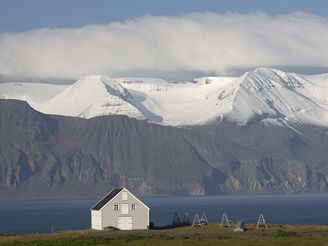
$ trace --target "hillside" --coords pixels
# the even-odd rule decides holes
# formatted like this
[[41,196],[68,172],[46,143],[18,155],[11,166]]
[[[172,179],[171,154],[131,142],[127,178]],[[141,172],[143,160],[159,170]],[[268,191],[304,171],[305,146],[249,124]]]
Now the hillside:
[[326,192],[328,178],[327,157],[328,132],[326,128],[302,124],[291,126],[283,122],[279,125],[266,124],[261,121],[252,121],[242,126],[224,120],[217,124],[188,128],[178,128],[149,123],[144,120],[138,120],[122,116],[107,116],[85,119],[73,117],[45,115],[34,110],[25,102],[14,100],[0,100],[0,187],[1,199],[97,197],[106,194],[112,187],[126,186],[138,194],[151,195],[155,194],[188,195],[221,194],[257,194],[319,192]]

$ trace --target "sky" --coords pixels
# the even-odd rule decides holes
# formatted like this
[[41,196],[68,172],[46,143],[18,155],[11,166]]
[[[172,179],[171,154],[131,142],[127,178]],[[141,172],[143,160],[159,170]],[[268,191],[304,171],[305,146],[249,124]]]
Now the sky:
[[304,73],[327,72],[328,62],[328,0],[277,0],[273,1],[255,0],[231,0],[227,1],[203,0],[156,1],[152,0],[122,0],[118,1],[102,0],[24,0],[0,0],[0,81],[14,81],[18,80],[35,81],[53,81],[72,80],[92,74],[105,74],[112,77],[123,76],[131,76],[160,77],[172,80],[185,80],[196,76],[211,75],[234,75],[261,66],[270,66]]

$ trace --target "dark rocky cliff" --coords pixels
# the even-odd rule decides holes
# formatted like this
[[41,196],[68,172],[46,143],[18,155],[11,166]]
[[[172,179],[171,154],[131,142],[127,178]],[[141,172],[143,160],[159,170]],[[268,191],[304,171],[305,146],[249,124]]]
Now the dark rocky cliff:
[[328,129],[310,126],[266,126],[255,121],[245,126],[240,126],[227,122],[222,122],[215,125],[196,127],[185,129],[156,125],[122,116],[107,116],[94,118],[87,120],[78,118],[47,115],[35,111],[25,102],[13,100],[0,100],[0,199],[57,198],[97,197],[106,193],[113,187],[126,186],[136,193],[147,195],[154,194],[189,195],[222,194],[261,194],[315,192],[326,192],[328,177]]

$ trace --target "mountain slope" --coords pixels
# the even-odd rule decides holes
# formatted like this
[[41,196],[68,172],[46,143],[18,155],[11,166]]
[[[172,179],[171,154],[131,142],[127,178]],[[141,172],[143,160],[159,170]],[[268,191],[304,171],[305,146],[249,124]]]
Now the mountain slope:
[[322,126],[328,126],[328,75],[307,76],[291,73],[286,73],[276,69],[266,68],[258,68],[239,77],[209,77],[199,78],[192,81],[180,83],[170,83],[161,79],[143,78],[119,78],[111,79],[105,76],[90,76],[82,79],[62,90],[52,98],[45,100],[32,100],[29,96],[19,97],[14,93],[0,96],[0,98],[17,98],[21,100],[27,100],[32,107],[43,113],[90,118],[105,115],[125,115],[131,118],[145,119],[150,122],[163,125],[180,126],[206,125],[225,119],[243,125],[255,119],[266,123],[279,125],[283,122],[287,122],[292,125],[298,123]]
[[55,114],[88,118],[104,115],[113,115],[117,114],[131,116],[129,117],[140,119],[144,118],[143,114],[131,104],[127,102],[129,95],[129,93],[123,88],[110,79],[104,76],[89,76],[74,83],[48,101],[40,104],[34,104],[34,108],[42,112],[50,114]]
[[[225,92],[219,95],[225,100],[230,100],[231,105],[231,109],[225,116],[232,120],[239,123],[244,124],[253,118],[257,117],[277,119],[285,120],[289,122],[295,122],[309,124],[328,125],[328,108],[322,96],[318,96],[317,89],[312,83],[295,74],[290,74],[282,72],[278,70],[265,68],[260,68],[247,73],[233,83],[235,84],[225,88]],[[323,83],[319,86],[323,93],[328,93],[327,86],[326,88]],[[230,98],[225,98],[225,94],[231,94]]]
[[226,118],[231,121],[241,124],[245,124],[254,118],[267,119],[268,123],[280,124],[277,119],[293,123],[297,122],[300,123],[328,126],[328,106],[326,96],[328,93],[328,81],[326,76],[322,75],[317,77],[313,76],[303,77],[297,74],[283,72],[276,69],[264,68],[258,68],[237,78],[227,77],[210,77],[197,79],[191,82],[181,83],[160,83],[156,82],[122,83],[122,80],[118,80],[122,85],[128,89],[133,97],[139,100],[141,104],[150,111],[161,117],[162,120],[156,123],[168,125],[202,125]]
[[0,100],[0,187],[1,199],[64,198],[101,196],[113,187],[125,186],[140,194],[175,194],[192,195],[215,194],[262,194],[312,192],[326,192],[328,181],[327,155],[328,139],[328,129],[303,125],[292,128],[287,125],[278,126],[252,122],[242,126],[223,121],[217,125],[198,126],[191,129],[176,128],[152,124],[122,116],[108,116],[85,119],[62,116],[51,116],[42,114],[34,110],[26,103],[14,100]]

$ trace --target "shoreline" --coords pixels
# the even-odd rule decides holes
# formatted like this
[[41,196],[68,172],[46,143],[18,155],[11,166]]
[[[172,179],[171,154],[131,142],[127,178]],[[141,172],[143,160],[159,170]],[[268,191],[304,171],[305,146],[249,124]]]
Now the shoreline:
[[[287,193],[265,194],[233,194],[211,195],[178,195],[160,194],[137,196],[142,199],[170,198],[198,198],[202,199],[207,198],[212,198],[210,197],[216,198],[220,197],[225,198],[256,198],[285,197],[295,197],[312,196],[316,197],[317,196],[328,196],[328,193],[324,192],[320,192],[316,193]],[[36,202],[63,201],[86,201],[99,200],[102,196],[98,197],[72,197],[74,198],[63,197],[33,198],[27,199],[29,198],[17,198],[19,199],[12,198],[0,199],[0,203],[5,203]]]

